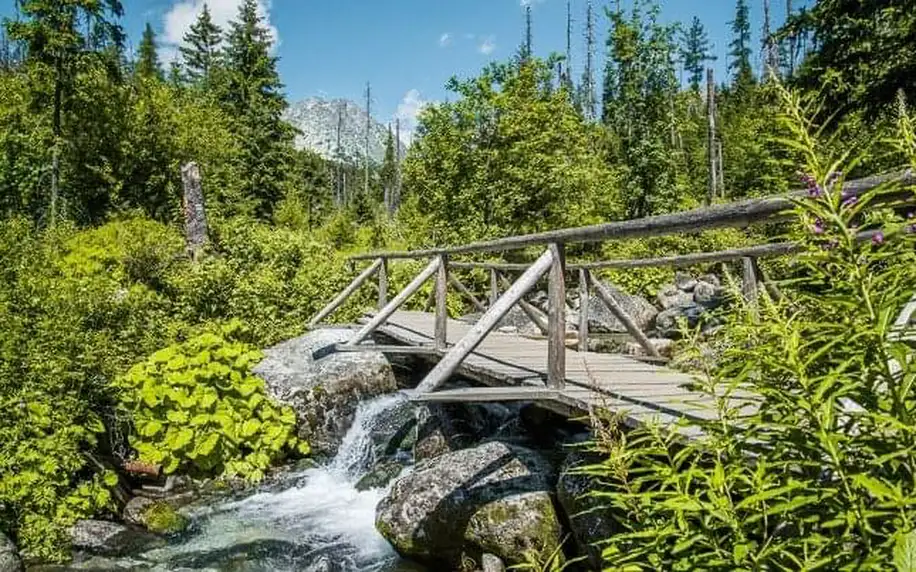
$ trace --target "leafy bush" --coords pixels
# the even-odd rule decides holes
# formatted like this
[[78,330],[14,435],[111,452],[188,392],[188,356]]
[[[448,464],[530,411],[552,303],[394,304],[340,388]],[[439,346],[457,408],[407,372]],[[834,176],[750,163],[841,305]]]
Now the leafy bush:
[[206,333],[185,342],[160,350],[116,380],[121,401],[132,417],[135,429],[130,441],[142,461],[161,464],[165,473],[181,472],[197,475],[239,476],[258,481],[269,466],[293,448],[306,455],[309,446],[295,437],[295,413],[291,408],[278,406],[267,397],[263,381],[250,374],[250,367],[260,359],[260,353],[245,343],[229,341],[217,334]]
[[[606,501],[623,531],[604,543],[603,555],[609,567],[631,569],[702,570],[842,570],[887,569],[895,559],[912,561],[916,508],[916,364],[912,358],[912,326],[894,321],[914,294],[916,279],[916,225],[874,205],[875,199],[890,188],[879,189],[854,199],[840,192],[839,162],[825,161],[796,100],[790,98],[790,127],[795,132],[798,149],[807,155],[812,199],[798,203],[795,234],[807,247],[797,261],[805,270],[797,282],[784,288],[787,300],[777,304],[764,296],[759,308],[748,307],[732,317],[723,332],[730,347],[696,387],[716,403],[715,417],[707,422],[686,422],[701,430],[699,438],[686,442],[660,427],[648,426],[627,434],[614,430],[599,432],[598,446],[607,460],[588,469],[608,482],[608,490],[593,493]],[[881,231],[870,240],[858,240],[856,234],[866,230]]]

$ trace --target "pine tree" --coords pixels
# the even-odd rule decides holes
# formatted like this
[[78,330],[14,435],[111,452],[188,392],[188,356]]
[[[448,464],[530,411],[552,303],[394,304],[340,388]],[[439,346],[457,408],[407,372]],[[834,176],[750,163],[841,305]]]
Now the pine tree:
[[73,93],[76,70],[83,57],[90,50],[102,51],[112,46],[119,52],[123,42],[123,32],[116,22],[124,14],[120,0],[70,0],[64,3],[57,0],[20,0],[17,4],[19,16],[16,21],[4,20],[11,40],[23,43],[27,51],[27,63],[41,68],[40,76],[51,77],[48,93],[40,88],[34,91],[37,107],[50,108],[53,140],[50,144],[52,159],[50,183],[49,223],[53,226],[58,217],[58,200],[60,192],[60,159],[63,134],[63,119],[64,107]]
[[384,160],[381,170],[380,176],[383,188],[384,195],[383,199],[386,210],[389,214],[393,213],[394,209],[397,180],[397,163],[393,131],[389,124]]
[[144,30],[138,52],[138,57],[135,67],[135,74],[142,79],[157,79],[161,80],[163,77],[162,71],[158,57],[157,48],[154,31],[149,23],[147,23]]
[[733,80],[736,86],[746,86],[754,82],[751,64],[751,31],[748,5],[746,0],[737,0],[735,18],[730,24],[733,38],[730,44],[729,61],[729,70],[733,75]]
[[698,92],[704,75],[705,63],[714,59],[710,52],[710,45],[707,32],[698,17],[694,17],[688,31],[683,33],[681,53],[684,70],[688,73],[688,77],[691,88]]
[[237,19],[231,23],[226,48],[226,81],[220,92],[220,100],[235,120],[235,127],[241,146],[241,169],[246,175],[246,194],[257,203],[257,214],[269,217],[275,203],[283,196],[285,177],[292,152],[292,128],[281,119],[287,105],[276,68],[277,58],[270,54],[272,39],[259,14],[256,0],[244,0],[240,7]]
[[201,81],[206,84],[210,83],[214,69],[218,64],[223,31],[220,27],[214,24],[207,4],[205,3],[197,20],[184,37],[184,42],[188,45],[180,47],[185,73],[191,81]]

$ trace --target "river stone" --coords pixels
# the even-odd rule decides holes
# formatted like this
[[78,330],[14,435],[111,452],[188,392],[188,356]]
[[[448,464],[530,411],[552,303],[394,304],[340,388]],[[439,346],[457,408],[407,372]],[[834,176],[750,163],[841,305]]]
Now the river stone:
[[19,557],[17,549],[11,540],[2,533],[0,533],[0,572],[20,572],[23,570],[22,563]]
[[721,287],[721,282],[719,278],[714,274],[706,274],[699,277],[699,282],[710,284],[717,288]]
[[680,290],[674,285],[668,285],[658,292],[656,299],[657,301],[664,311],[672,308],[692,304],[694,300],[694,295]]
[[355,334],[351,329],[320,329],[265,350],[265,359],[253,369],[254,373],[265,380],[268,392],[274,399],[295,409],[299,423],[298,436],[309,443],[314,454],[321,456],[333,456],[353,421],[358,403],[362,400],[397,391],[397,383],[391,364],[380,352],[365,351],[357,352],[333,352],[333,346],[347,341]]
[[675,286],[683,292],[692,292],[699,281],[689,274],[678,272],[675,275]]
[[[656,350],[660,356],[668,358],[672,357],[674,349],[674,340],[666,338],[650,338],[649,342]],[[624,349],[624,354],[634,356],[645,356],[649,354],[639,342],[628,342]]]
[[447,453],[416,466],[413,472],[398,479],[376,509],[376,527],[402,556],[435,566],[457,569],[463,553],[479,562],[483,553],[490,553],[509,565],[520,564],[526,551],[533,551],[545,557],[554,552],[561,543],[562,531],[552,500],[555,470],[540,455],[530,450],[494,441],[469,449]]
[[413,458],[416,463],[434,458],[459,449],[463,444],[460,431],[455,422],[454,408],[444,404],[428,404],[419,406],[416,410],[415,439],[413,449]]
[[721,305],[723,301],[722,293],[722,289],[710,283],[701,281],[697,285],[693,293],[694,301],[705,308],[715,308]]
[[176,534],[182,532],[188,528],[190,521],[187,517],[177,512],[176,508],[167,501],[139,496],[130,500],[124,508],[122,516],[126,522],[140,526],[158,534]]
[[399,475],[403,469],[403,465],[396,461],[388,460],[380,463],[359,479],[354,488],[358,491],[365,491],[373,489],[383,488]]
[[141,528],[107,521],[95,520],[80,520],[71,528],[70,532],[73,549],[106,556],[117,556],[144,551],[153,548],[162,546],[166,543],[162,538]]
[[[648,329],[658,312],[654,305],[641,296],[627,294],[613,285],[605,283],[605,285],[615,300],[640,329],[644,331]],[[613,315],[604,303],[596,294],[589,298],[588,310],[589,318],[589,331],[596,333],[625,333],[627,328]]]
[[593,477],[579,473],[577,469],[582,466],[597,461],[586,456],[583,452],[575,451],[568,455],[562,466],[557,488],[557,497],[565,513],[579,553],[587,556],[591,570],[602,570],[601,547],[595,545],[620,531],[608,508],[603,506],[600,500],[587,493],[601,489],[601,485]]
[[481,559],[481,572],[506,572],[506,567],[502,560],[493,554],[485,553]]

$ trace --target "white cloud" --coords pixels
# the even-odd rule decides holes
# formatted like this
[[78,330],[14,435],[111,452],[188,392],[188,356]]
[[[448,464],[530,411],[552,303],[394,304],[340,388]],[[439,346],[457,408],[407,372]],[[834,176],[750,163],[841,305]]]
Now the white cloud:
[[439,46],[444,48],[450,46],[453,41],[453,34],[446,32],[441,35],[439,41]]
[[409,144],[411,142],[417,127],[419,114],[422,110],[429,102],[423,99],[420,92],[416,89],[410,89],[404,96],[398,106],[394,117],[400,120],[401,136],[402,140]]
[[[229,28],[229,22],[237,17],[242,0],[177,0],[163,17],[162,52],[163,59],[167,62],[177,58],[177,48],[182,45],[184,36],[197,19],[206,2],[210,12],[213,22],[227,32]],[[277,28],[271,24],[270,19],[271,0],[258,0],[258,10],[263,22],[267,25],[275,48],[279,42],[279,36]]]
[[490,35],[486,37],[479,46],[478,50],[481,54],[488,55],[492,53],[496,49],[495,36]]

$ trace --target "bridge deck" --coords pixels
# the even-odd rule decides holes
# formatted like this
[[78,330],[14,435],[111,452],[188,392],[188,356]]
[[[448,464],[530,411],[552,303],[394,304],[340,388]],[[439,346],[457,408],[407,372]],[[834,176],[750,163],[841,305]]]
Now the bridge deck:
[[[628,421],[638,423],[654,418],[663,423],[670,423],[681,417],[712,418],[714,405],[710,398],[689,391],[683,386],[693,379],[688,375],[620,355],[577,352],[567,348],[566,355],[566,385],[563,390],[532,393],[539,396],[538,401],[555,401],[570,409],[586,412],[593,407],[604,407],[624,414]],[[457,373],[494,388],[462,393],[458,391],[442,392],[441,398],[421,395],[421,399],[440,401],[477,401],[500,400],[513,393],[497,388],[516,387],[544,388],[547,373],[547,341],[493,331],[463,363]],[[428,346],[434,342],[434,315],[430,313],[398,311],[378,331],[401,343],[416,346]],[[466,323],[450,319],[447,323],[447,344],[452,345],[462,338],[472,326]],[[426,354],[431,359],[437,360],[439,356]]]

